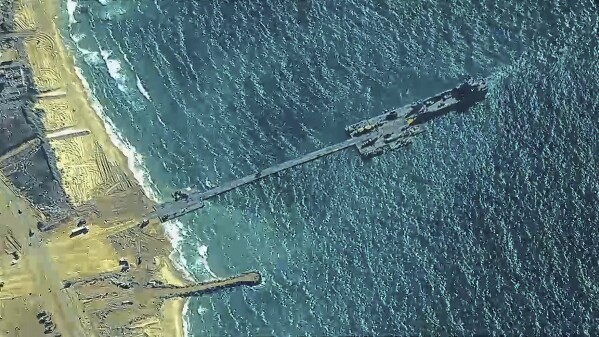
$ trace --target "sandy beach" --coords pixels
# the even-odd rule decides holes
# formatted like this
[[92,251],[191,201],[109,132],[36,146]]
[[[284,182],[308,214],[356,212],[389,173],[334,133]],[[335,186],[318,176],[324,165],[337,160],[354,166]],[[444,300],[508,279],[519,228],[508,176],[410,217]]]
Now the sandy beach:
[[[43,332],[42,325],[26,323],[36,320],[35,315],[40,310],[54,308],[56,325],[69,328],[59,330],[63,336],[78,336],[85,331],[86,336],[103,335],[126,324],[132,335],[143,334],[154,336],[183,336],[182,299],[159,301],[137,293],[131,301],[139,304],[124,310],[108,310],[102,301],[85,300],[99,290],[93,285],[71,289],[61,289],[60,283],[66,280],[79,279],[120,270],[119,259],[136,262],[131,274],[138,280],[156,280],[175,285],[184,285],[184,281],[168,257],[173,249],[161,226],[153,224],[142,235],[136,221],[153,204],[143,192],[128,165],[128,158],[112,143],[102,120],[93,109],[91,99],[77,74],[74,60],[65,47],[59,32],[59,0],[21,0],[16,3],[15,25],[18,31],[34,30],[35,34],[25,39],[25,47],[36,87],[45,93],[38,98],[37,107],[44,111],[42,119],[47,134],[69,128],[86,131],[76,137],[51,139],[50,144],[55,154],[64,189],[74,206],[91,211],[84,215],[91,229],[89,234],[75,240],[68,237],[74,224],[66,224],[40,240],[33,240],[26,230],[44,217],[3,179],[0,203],[3,208],[0,217],[6,223],[15,224],[2,231],[9,234],[24,247],[21,262],[13,266],[8,258],[1,259],[0,278],[4,283],[0,297],[11,300],[0,302],[0,334],[30,336]],[[17,222],[24,222],[28,225],[18,226]]]

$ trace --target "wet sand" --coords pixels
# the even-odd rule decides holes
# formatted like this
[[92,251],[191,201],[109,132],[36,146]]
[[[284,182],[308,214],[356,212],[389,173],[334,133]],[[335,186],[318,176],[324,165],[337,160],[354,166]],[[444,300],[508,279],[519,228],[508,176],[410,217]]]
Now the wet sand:
[[[184,299],[159,300],[145,297],[143,292],[124,300],[117,290],[109,291],[92,285],[62,289],[62,281],[119,271],[119,259],[123,258],[132,263],[131,275],[141,283],[156,279],[176,286],[186,284],[179,272],[175,270],[168,257],[172,250],[171,244],[166,238],[163,228],[154,223],[142,231],[135,225],[152,203],[144,194],[127,165],[127,158],[112,143],[101,120],[93,109],[83,84],[77,75],[74,62],[62,42],[57,26],[59,0],[21,0],[16,3],[15,25],[18,31],[36,30],[35,34],[24,39],[26,52],[34,75],[35,85],[42,91],[58,91],[61,95],[47,95],[40,97],[37,106],[45,112],[42,118],[46,134],[69,127],[90,132],[76,137],[50,139],[64,188],[73,205],[90,211],[81,215],[88,222],[90,233],[80,237],[68,238],[76,222],[76,218],[49,233],[29,232],[43,216],[35,207],[24,200],[3,176],[0,186],[0,223],[0,243],[4,240],[5,247],[15,240],[21,248],[19,262],[12,264],[13,256],[5,253],[0,260],[0,281],[4,283],[0,291],[0,334],[30,336],[43,334],[43,325],[37,323],[36,315],[41,309],[50,311],[58,331],[64,336],[97,335],[135,335],[143,332],[151,336],[183,336],[182,310]],[[91,294],[101,292],[116,294],[96,300]],[[116,304],[128,301],[135,303],[124,311]]]

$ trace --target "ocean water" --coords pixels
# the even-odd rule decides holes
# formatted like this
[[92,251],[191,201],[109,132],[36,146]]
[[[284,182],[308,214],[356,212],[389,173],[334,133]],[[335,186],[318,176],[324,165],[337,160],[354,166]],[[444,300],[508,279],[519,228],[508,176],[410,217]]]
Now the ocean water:
[[344,126],[452,87],[468,76],[492,76],[492,86],[486,101],[465,114],[447,116],[432,122],[412,146],[365,162],[353,149],[229,193],[177,223],[179,260],[198,281],[253,270],[263,273],[264,286],[238,289],[190,300],[185,317],[189,336],[258,335],[348,335],[599,334],[599,238],[597,231],[599,208],[599,53],[596,5],[591,1],[487,1],[478,4],[454,1],[278,1],[70,0],[64,3],[63,31],[104,114],[142,159],[147,182],[160,199],[183,187],[207,188],[346,138]]

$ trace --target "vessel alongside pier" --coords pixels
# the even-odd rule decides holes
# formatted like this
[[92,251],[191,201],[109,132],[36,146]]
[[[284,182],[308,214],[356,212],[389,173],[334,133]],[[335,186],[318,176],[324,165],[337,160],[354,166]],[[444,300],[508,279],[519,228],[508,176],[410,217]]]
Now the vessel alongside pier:
[[352,139],[373,135],[356,144],[361,155],[368,157],[379,155],[388,150],[396,149],[411,143],[416,135],[424,131],[423,124],[435,118],[453,111],[464,112],[474,104],[484,98],[488,89],[487,79],[471,79],[452,89],[440,93],[424,100],[418,101],[412,104],[388,111],[375,117],[347,126],[346,130]]

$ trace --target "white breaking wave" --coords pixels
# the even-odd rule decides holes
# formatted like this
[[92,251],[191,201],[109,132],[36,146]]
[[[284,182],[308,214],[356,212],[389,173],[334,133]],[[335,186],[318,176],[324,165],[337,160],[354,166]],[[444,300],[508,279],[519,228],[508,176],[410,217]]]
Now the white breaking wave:
[[200,306],[199,306],[197,310],[197,313],[200,315],[204,315],[208,310],[207,308]]
[[105,63],[107,68],[110,75],[117,83],[117,87],[123,92],[127,92],[125,84],[125,80],[124,76],[120,73],[122,68],[120,61],[115,59],[110,58],[113,52],[109,50],[100,49],[100,53]]
[[183,327],[184,337],[189,337],[189,332],[190,330],[189,325],[187,311],[188,313],[189,307],[190,297],[188,297],[185,301],[182,311],[183,320]]
[[[110,140],[126,157],[128,166],[134,177],[141,187],[145,195],[156,203],[160,202],[159,194],[154,187],[155,186],[143,162],[143,158],[129,142],[123,137],[109,117],[105,114],[102,106],[93,93],[90,86],[79,67],[75,66],[75,72],[86,90],[94,110],[103,123]],[[179,221],[171,221],[163,224],[165,233],[171,244],[173,249],[169,257],[176,269],[190,282],[197,282],[189,271],[189,264],[182,251],[181,242],[183,238],[181,234],[184,230],[183,224]],[[121,66],[119,61],[110,58],[112,51],[100,49],[100,54],[106,65],[110,75],[117,83],[119,89],[125,93],[124,77],[120,74]],[[84,38],[86,34],[76,34],[71,37],[87,62],[95,65],[101,62],[97,52],[78,47],[78,42]],[[77,6],[77,2],[73,0],[67,0],[67,10],[69,18],[69,29],[76,21],[74,16]],[[183,307],[183,329],[185,336],[189,337],[189,323],[187,317],[189,299],[187,299]],[[138,87],[143,95],[149,100],[152,100],[136,75],[138,82]],[[99,0],[104,6],[109,0]]]
[[96,15],[103,20],[107,20],[112,21],[113,19],[117,19],[121,16],[127,13],[127,7],[131,5],[126,1],[97,0],[104,7],[98,10]]
[[200,245],[198,242],[197,250],[200,257],[200,260],[204,266],[206,270],[212,277],[217,278],[217,276],[212,271],[209,266],[207,258],[208,254],[208,246],[204,245]]
[[79,42],[83,40],[86,36],[86,35],[82,33],[77,33],[79,34],[74,34],[70,35],[71,38],[75,45],[77,49],[83,56],[85,60],[88,64],[96,65],[100,64],[101,60],[99,53],[94,51],[83,48],[79,46]]
[[102,59],[100,57],[98,52],[93,51],[78,47],[78,49],[82,54],[86,62],[93,65],[97,65],[101,63]]
[[205,245],[199,245],[198,248],[198,253],[199,253],[201,257],[205,258],[207,257],[208,247]]
[[[137,182],[139,183],[146,196],[157,203],[161,201],[159,194],[154,187],[155,185],[148,173],[143,162],[143,158],[129,142],[123,137],[109,117],[105,114],[102,106],[94,95],[80,68],[75,67],[75,71],[82,83],[88,94],[94,110],[102,121],[112,143],[124,154],[127,159],[128,166]],[[182,273],[185,278],[190,281],[195,282],[195,280],[188,270],[188,263],[181,251],[181,242],[182,238],[181,233],[183,229],[183,224],[177,220],[164,223],[165,232],[173,248],[173,250],[169,257],[178,271]]]
[[72,24],[77,23],[76,18],[75,20],[74,14],[76,10],[78,4],[76,1],[72,0],[67,0],[67,10],[69,21],[69,25],[68,23],[69,28],[70,28]]
[[78,44],[82,39],[86,37],[87,36],[83,33],[78,33],[76,34],[71,34],[70,36],[72,40],[73,40],[75,44]]
[[[169,256],[175,267],[183,274],[184,278],[192,282],[197,282],[193,276],[189,271],[189,264],[182,251],[182,247],[181,242],[183,239],[182,232],[184,231],[184,227],[182,223],[177,220],[172,221],[164,222],[165,232],[174,249]],[[156,203],[160,202],[160,200],[152,198]],[[145,193],[145,186],[144,191]]]
[[148,92],[141,81],[139,77],[136,74],[136,83],[137,87],[140,92],[147,100],[151,102],[152,100]]

